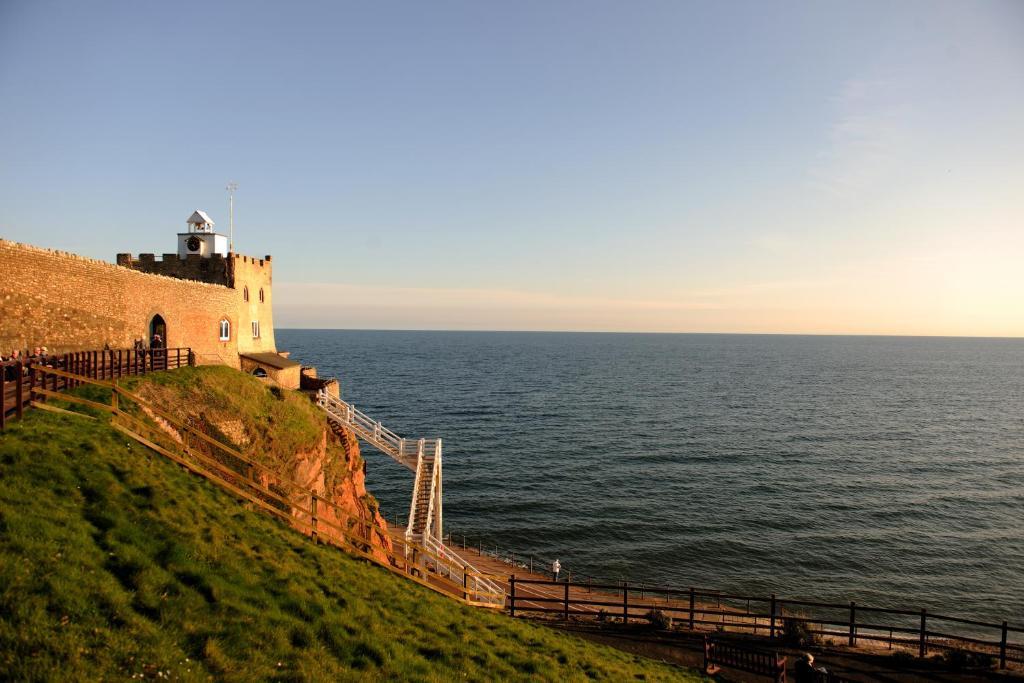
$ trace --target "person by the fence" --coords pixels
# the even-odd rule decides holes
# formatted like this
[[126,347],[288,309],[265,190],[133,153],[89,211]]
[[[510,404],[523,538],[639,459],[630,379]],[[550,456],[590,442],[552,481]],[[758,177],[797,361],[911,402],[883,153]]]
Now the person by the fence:
[[823,667],[814,667],[814,655],[810,653],[806,653],[796,661],[795,665],[796,683],[817,683],[828,679],[828,671]]
[[559,576],[561,565],[557,557],[552,564],[552,568],[553,580],[557,582],[559,580]]

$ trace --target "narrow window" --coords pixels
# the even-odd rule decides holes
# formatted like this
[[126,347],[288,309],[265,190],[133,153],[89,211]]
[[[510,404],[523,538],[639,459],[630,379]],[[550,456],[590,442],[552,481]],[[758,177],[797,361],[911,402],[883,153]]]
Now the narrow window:
[[243,292],[244,301],[247,302],[249,301],[249,291],[247,286],[245,286]]
[[259,293],[259,299],[260,303],[264,303],[264,292],[262,288],[260,288]]
[[226,341],[230,339],[230,322],[226,319],[222,319],[219,324],[220,328],[220,337],[219,337],[221,341]]
[[252,321],[252,334],[253,338],[259,338],[260,334],[259,321]]

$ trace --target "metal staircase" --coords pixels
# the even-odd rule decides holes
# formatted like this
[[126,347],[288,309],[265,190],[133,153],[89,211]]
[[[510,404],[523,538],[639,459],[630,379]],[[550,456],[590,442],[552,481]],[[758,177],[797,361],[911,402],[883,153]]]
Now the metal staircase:
[[429,551],[422,554],[424,566],[452,581],[461,584],[481,602],[504,604],[504,590],[488,578],[480,576],[478,571],[441,542],[443,535],[443,511],[442,442],[441,438],[410,440],[401,437],[350,404],[321,390],[317,393],[317,403],[326,413],[329,423],[336,429],[343,427],[351,429],[358,437],[394,459],[415,473],[408,523],[405,532],[406,549],[420,547]]

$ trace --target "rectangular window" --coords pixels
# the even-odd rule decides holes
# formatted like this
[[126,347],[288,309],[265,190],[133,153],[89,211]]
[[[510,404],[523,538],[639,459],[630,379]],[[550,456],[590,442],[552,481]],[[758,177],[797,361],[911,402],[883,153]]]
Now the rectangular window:
[[252,321],[252,334],[253,338],[259,338],[260,334],[259,321]]

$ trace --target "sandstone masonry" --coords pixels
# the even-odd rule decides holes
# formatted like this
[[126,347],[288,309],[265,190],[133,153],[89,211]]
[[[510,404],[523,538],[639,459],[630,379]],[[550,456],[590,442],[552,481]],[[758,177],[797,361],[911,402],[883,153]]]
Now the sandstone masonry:
[[[40,248],[0,239],[0,348],[6,354],[12,349],[45,346],[53,353],[110,348],[130,348],[137,338],[149,345],[156,320],[166,325],[165,342],[167,347],[191,346],[199,363],[241,367],[240,354],[276,353],[272,309],[272,272],[270,256],[261,259],[235,254],[180,258],[177,254],[165,254],[160,261],[148,253],[133,261],[130,254],[118,254],[118,265],[65,252]],[[280,368],[266,367],[266,375],[273,377],[280,373]],[[260,364],[247,363],[247,370]]]

